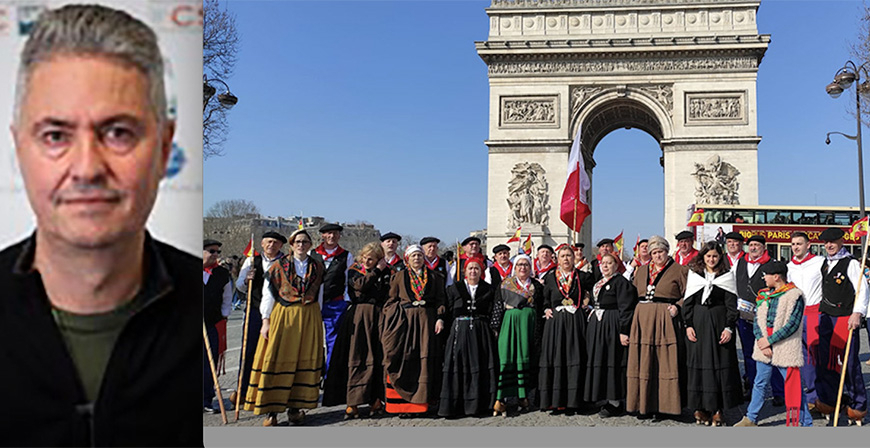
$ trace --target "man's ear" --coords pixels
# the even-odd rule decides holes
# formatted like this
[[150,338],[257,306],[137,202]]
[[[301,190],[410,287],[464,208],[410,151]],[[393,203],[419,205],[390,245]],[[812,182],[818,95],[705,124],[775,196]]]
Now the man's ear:
[[169,158],[172,152],[172,146],[176,124],[175,120],[167,120],[163,126],[160,145],[160,160],[161,172],[165,174],[167,167]]

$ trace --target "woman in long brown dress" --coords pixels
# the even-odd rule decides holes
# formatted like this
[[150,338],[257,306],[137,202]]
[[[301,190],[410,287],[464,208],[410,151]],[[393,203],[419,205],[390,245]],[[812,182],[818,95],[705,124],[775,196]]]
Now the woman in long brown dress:
[[405,417],[428,412],[430,401],[437,399],[434,395],[441,365],[435,335],[443,331],[446,295],[444,282],[439,275],[425,266],[422,248],[416,244],[405,249],[406,269],[395,274],[391,280],[389,297],[383,311],[382,345],[384,352],[386,411]]
[[370,417],[383,411],[384,384],[383,379],[383,352],[380,339],[379,326],[383,306],[389,295],[391,267],[384,259],[384,252],[380,244],[374,242],[366,245],[359,253],[354,264],[348,271],[348,294],[352,302],[342,317],[331,359],[340,361],[331,363],[324,383],[323,406],[346,404],[345,419],[359,418],[359,405],[370,404]]
[[629,337],[627,373],[626,411],[637,412],[640,419],[653,417],[657,419],[663,418],[662,414],[680,415],[685,398],[684,373],[685,369],[684,334],[680,310],[686,286],[687,268],[678,264],[668,255],[669,243],[659,235],[649,238],[649,248],[652,258],[652,263],[638,268],[633,281],[639,295],[633,318]]

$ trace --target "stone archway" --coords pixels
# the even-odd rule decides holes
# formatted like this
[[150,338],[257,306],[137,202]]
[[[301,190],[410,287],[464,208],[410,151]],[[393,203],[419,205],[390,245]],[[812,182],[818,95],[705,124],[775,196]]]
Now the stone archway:
[[[761,0],[495,0],[487,11],[490,18],[489,40],[475,43],[479,56],[487,63],[490,85],[490,120],[487,238],[489,246],[506,241],[521,222],[525,233],[531,232],[536,244],[565,242],[569,229],[558,218],[560,197],[564,184],[567,156],[576,131],[580,128],[586,167],[590,175],[595,166],[594,151],[599,141],[610,132],[621,127],[639,128],[660,142],[664,172],[665,236],[670,238],[685,225],[690,204],[726,201],[757,205],[757,178],[756,73],[771,38],[758,34],[754,16]],[[590,220],[581,232],[581,241],[591,242]],[[532,166],[535,183],[519,168]]]

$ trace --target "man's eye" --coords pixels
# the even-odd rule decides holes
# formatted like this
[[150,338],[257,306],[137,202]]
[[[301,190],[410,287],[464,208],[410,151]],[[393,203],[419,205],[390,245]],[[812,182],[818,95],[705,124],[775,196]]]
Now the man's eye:
[[128,127],[116,125],[107,127],[104,131],[103,138],[105,144],[110,147],[120,151],[124,151],[132,149],[138,141],[138,135],[134,130]]
[[55,147],[59,145],[64,145],[70,142],[70,137],[68,133],[64,131],[58,130],[49,130],[43,132],[40,136],[41,141],[46,145],[51,147]]

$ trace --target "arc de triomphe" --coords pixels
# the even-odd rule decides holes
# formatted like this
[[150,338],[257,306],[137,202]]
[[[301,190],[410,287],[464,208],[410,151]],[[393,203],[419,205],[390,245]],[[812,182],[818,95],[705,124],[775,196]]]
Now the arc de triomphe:
[[[584,161],[594,189],[594,150],[601,139],[613,130],[628,127],[644,130],[660,143],[664,173],[664,236],[670,240],[687,224],[687,208],[694,204],[757,204],[757,166],[756,85],[757,71],[771,37],[757,33],[756,15],[761,0],[493,0],[487,11],[490,24],[488,41],[476,43],[477,52],[487,65],[490,89],[489,161],[487,239],[489,247],[506,241],[522,223],[524,238],[530,231],[535,244],[568,242],[568,228],[559,219],[560,200],[565,181],[568,152],[576,132],[580,128]],[[589,199],[593,213],[584,224],[579,237],[589,245],[595,208]]]

